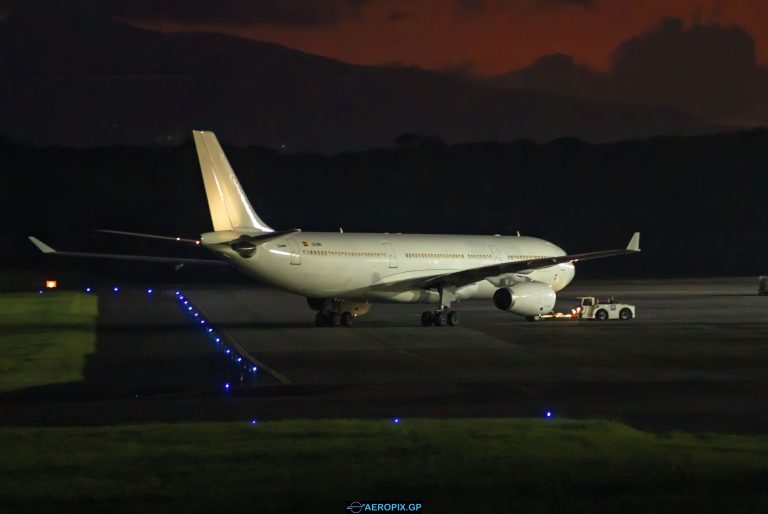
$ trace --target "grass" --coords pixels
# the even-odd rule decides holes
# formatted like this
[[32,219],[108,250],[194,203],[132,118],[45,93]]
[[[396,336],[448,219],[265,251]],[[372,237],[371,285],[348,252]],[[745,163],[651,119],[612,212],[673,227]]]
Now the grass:
[[16,293],[0,294],[0,391],[9,391],[28,387],[81,380],[85,355],[93,352],[96,338],[94,329],[97,312],[97,299],[94,295],[66,292],[56,292],[43,294]]
[[80,428],[0,428],[0,449],[4,465],[0,469],[0,505],[12,512],[128,512],[344,512],[345,501],[420,501],[428,512],[767,512],[768,437],[676,434],[657,436],[611,422],[562,420],[478,419],[473,420],[404,420],[398,426],[388,421],[351,420],[281,421],[258,423],[192,423]]

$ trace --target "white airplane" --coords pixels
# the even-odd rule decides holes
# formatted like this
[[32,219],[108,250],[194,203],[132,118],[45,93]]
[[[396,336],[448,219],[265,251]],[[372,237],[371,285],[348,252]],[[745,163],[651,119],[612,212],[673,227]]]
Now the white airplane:
[[[556,245],[541,239],[519,236],[502,236],[303,232],[299,230],[274,230],[259,217],[247,198],[214,133],[205,131],[193,131],[214,231],[201,234],[200,240],[181,240],[200,244],[245,274],[306,298],[310,307],[316,311],[316,326],[351,325],[356,317],[368,312],[372,303],[387,302],[430,304],[436,307],[421,314],[421,323],[425,326],[458,325],[460,315],[450,307],[456,302],[468,299],[491,299],[497,308],[536,320],[553,309],[557,293],[574,279],[576,261],[639,253],[639,233],[635,232],[626,248],[569,255]],[[58,252],[30,235],[30,239],[42,252],[50,254],[177,263],[224,263],[218,261],[125,255]],[[180,238],[125,232],[109,231],[125,235],[176,240]]]

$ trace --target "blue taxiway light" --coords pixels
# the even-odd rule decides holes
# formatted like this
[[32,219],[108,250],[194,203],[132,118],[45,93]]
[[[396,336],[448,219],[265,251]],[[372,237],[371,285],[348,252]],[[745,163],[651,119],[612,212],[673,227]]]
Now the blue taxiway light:
[[213,331],[213,329],[209,327],[208,330],[207,328],[208,333],[212,333]]
[[195,312],[194,315],[196,317],[200,316],[199,315],[199,313]]
[[258,367],[257,366],[253,366],[251,369],[251,372],[256,373],[258,371]]
[[188,305],[188,301],[185,300],[184,303],[184,305]]
[[176,296],[180,295],[180,291],[176,290],[178,291],[175,291],[175,294]]
[[205,324],[205,320],[202,320],[201,318],[200,323],[201,324]]
[[228,382],[224,384],[224,389],[228,391],[230,388],[230,383]]
[[227,348],[225,351],[226,354],[230,354],[231,352],[231,350]]
[[249,422],[253,425],[257,424],[258,422],[258,420],[257,419],[253,419]]
[[400,418],[395,418],[391,421],[394,422],[392,423],[399,424],[400,420]]
[[192,307],[190,305],[188,308],[188,311],[192,311]]
[[237,363],[242,362],[242,357],[237,357],[237,362],[239,362]]
[[39,290],[39,294],[44,294],[44,292],[41,288],[41,290]]
[[115,286],[114,288],[113,286],[113,291],[114,293],[118,293],[119,291],[119,287]]
[[153,290],[152,288],[148,288],[147,291],[146,291],[148,295],[149,295],[153,294]]
[[552,412],[548,410],[548,411],[545,412],[545,417],[548,418],[552,418],[553,414]]
[[91,293],[92,292],[92,288],[90,287],[86,287],[84,291],[87,293]]
[[215,340],[215,342],[219,343],[221,341],[220,338],[217,337]]

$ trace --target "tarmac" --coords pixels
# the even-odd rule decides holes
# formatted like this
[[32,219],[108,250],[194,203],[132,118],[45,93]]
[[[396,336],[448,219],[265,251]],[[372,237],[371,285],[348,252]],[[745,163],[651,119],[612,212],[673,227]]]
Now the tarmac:
[[[755,433],[768,430],[768,297],[757,297],[757,277],[678,280],[594,281],[578,280],[558,295],[557,310],[569,311],[580,295],[614,295],[618,302],[636,304],[638,318],[628,321],[547,320],[534,323],[495,308],[490,301],[466,301],[453,306],[462,314],[458,327],[421,327],[419,317],[425,305],[377,304],[352,327],[314,327],[314,313],[302,298],[259,285],[218,287],[198,285],[178,288],[189,304],[183,306],[172,288],[147,295],[138,290],[101,294],[97,352],[89,358],[83,383],[43,387],[0,396],[0,424],[93,424],[188,420],[232,420],[298,418],[528,417],[545,416],[614,419],[644,429],[664,432],[678,430]],[[245,373],[234,358],[239,355],[259,370]]]

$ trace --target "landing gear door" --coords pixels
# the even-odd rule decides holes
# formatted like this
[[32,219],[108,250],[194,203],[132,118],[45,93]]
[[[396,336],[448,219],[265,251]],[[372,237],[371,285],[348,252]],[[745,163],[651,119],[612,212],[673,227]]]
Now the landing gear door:
[[389,262],[389,268],[398,268],[397,257],[395,251],[391,243],[383,243],[384,248]]
[[297,242],[291,239],[288,240],[288,245],[291,256],[290,259],[290,265],[301,265],[301,255],[298,246]]

